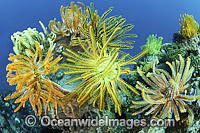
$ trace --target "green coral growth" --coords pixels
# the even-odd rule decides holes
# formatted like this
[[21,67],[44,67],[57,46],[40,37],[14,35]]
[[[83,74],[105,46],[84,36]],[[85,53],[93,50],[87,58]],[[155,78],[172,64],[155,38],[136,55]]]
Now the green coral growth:
[[162,43],[163,37],[158,37],[157,39],[157,35],[151,34],[153,35],[149,35],[148,39],[147,37],[147,41],[146,45],[142,46],[141,49],[144,50],[148,49],[148,54],[151,55],[156,55],[160,54],[160,51]]
[[194,70],[198,70],[200,65],[200,53],[199,48],[200,48],[199,46],[200,40],[198,36],[195,36],[190,39],[189,39],[185,42],[180,42],[180,43],[176,41],[177,42],[170,44],[172,43],[169,43],[163,44],[161,49],[164,51],[165,51],[166,55],[167,55],[165,59],[166,61],[170,61],[177,60],[179,58],[178,55],[178,53],[179,55],[180,53],[185,60],[188,56],[191,60],[191,66],[192,66],[196,69]]

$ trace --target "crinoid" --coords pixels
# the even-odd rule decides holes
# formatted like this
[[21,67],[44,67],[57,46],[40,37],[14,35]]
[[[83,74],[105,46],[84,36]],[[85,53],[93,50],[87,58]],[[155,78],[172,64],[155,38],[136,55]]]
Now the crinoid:
[[193,16],[194,15],[185,14],[184,15],[180,15],[180,19],[179,20],[180,24],[180,28],[179,33],[181,35],[186,39],[189,39],[195,36],[196,35],[197,35],[199,29],[199,25],[195,20]]
[[157,69],[155,66],[155,61],[153,67],[153,73],[148,73],[146,77],[139,68],[137,68],[138,72],[143,79],[149,86],[149,87],[145,86],[145,85],[138,81],[136,87],[137,88],[142,91],[142,95],[143,101],[133,101],[133,106],[130,107],[133,108],[141,108],[143,109],[139,111],[132,114],[132,115],[136,115],[140,113],[145,112],[145,115],[153,114],[152,118],[156,118],[157,117],[163,119],[167,117],[170,118],[174,117],[171,115],[174,114],[176,121],[180,120],[179,112],[183,113],[187,111],[189,112],[189,114],[190,118],[188,120],[190,125],[192,123],[194,116],[192,109],[187,104],[187,102],[191,102],[196,100],[200,98],[200,96],[192,96],[186,95],[186,94],[185,90],[188,89],[189,85],[189,81],[193,73],[194,69],[192,66],[190,69],[190,58],[187,58],[186,66],[184,60],[180,54],[179,53],[180,61],[176,60],[176,63],[172,61],[172,64],[168,62],[165,63],[169,65],[169,66],[172,72],[172,76],[166,71],[162,69]]
[[[97,14],[97,10],[94,10],[94,7],[92,2],[89,8],[89,6],[88,6],[86,11],[86,15],[83,15],[83,20],[81,24],[79,26],[80,33],[82,37],[86,38],[90,38],[90,28],[92,25],[92,28],[94,35],[95,40],[101,42],[103,39],[104,30],[106,33],[106,37],[107,39],[110,38],[110,42],[108,45],[109,47],[128,48],[132,48],[132,46],[126,45],[118,45],[121,44],[131,44],[135,42],[136,41],[122,41],[122,39],[129,37],[137,37],[137,35],[135,34],[124,34],[130,30],[135,26],[131,24],[122,25],[125,23],[126,19],[121,17],[121,15],[112,16],[107,18],[105,17],[112,11],[112,7],[107,10],[101,17]],[[115,29],[119,27],[121,28],[121,31],[120,31],[111,38],[110,37],[115,30]],[[105,24],[106,29],[103,28],[104,24]]]
[[[25,53],[25,49],[29,49],[31,52],[35,53],[36,49],[35,45],[35,41],[37,41],[39,42],[41,47],[42,47],[42,54],[45,55],[47,54],[48,50],[43,48],[46,47],[51,47],[53,51],[55,44],[54,45],[55,35],[51,34],[51,36],[46,34],[41,33],[43,32],[39,32],[35,29],[37,28],[29,28],[21,32],[15,32],[12,36],[11,34],[11,39],[14,45],[13,47],[13,51],[18,55],[23,55],[30,56]],[[40,23],[42,27],[44,27],[41,21]],[[45,28],[43,28],[45,33]]]
[[53,32],[60,35],[67,36],[76,36],[79,30],[78,31],[78,27],[81,22],[83,14],[84,11],[85,13],[85,7],[83,3],[79,2],[76,2],[82,5],[84,9],[83,10],[81,6],[78,6],[72,2],[71,1],[69,8],[68,6],[66,7],[61,6],[60,11],[61,16],[62,18],[62,22],[59,21],[55,23],[56,19],[50,21],[49,24],[49,29]]
[[5,100],[9,100],[15,98],[17,98],[15,102],[16,103],[20,103],[18,107],[15,109],[15,113],[16,112],[20,109],[22,105],[25,106],[25,102],[29,99],[30,102],[37,115],[41,116],[43,105],[45,108],[45,112],[48,107],[49,110],[53,108],[57,109],[57,105],[59,105],[62,109],[63,107],[63,103],[62,105],[61,99],[63,95],[58,89],[54,89],[55,83],[54,83],[47,79],[42,76],[45,75],[55,72],[58,68],[54,67],[56,63],[60,61],[61,59],[62,58],[58,58],[54,60],[53,61],[53,57],[51,57],[51,47],[49,48],[48,53],[44,60],[42,60],[42,52],[38,42],[36,42],[36,51],[37,52],[33,53],[28,49],[26,49],[26,53],[27,52],[32,56],[18,55],[10,54],[8,59],[13,62],[9,64],[8,63],[6,70],[9,71],[7,75],[7,80],[11,86],[17,84],[16,88],[16,92],[15,92],[10,96],[6,97]]
[[121,74],[128,74],[136,71],[130,71],[129,67],[122,67],[125,65],[132,64],[136,64],[135,60],[140,57],[144,55],[145,51],[137,56],[126,61],[125,59],[128,57],[128,54],[120,57],[118,52],[120,48],[108,48],[109,43],[113,36],[121,28],[116,28],[108,40],[106,38],[106,33],[104,31],[103,44],[98,44],[101,42],[96,41],[93,35],[95,34],[92,31],[92,27],[91,25],[90,30],[91,41],[89,40],[86,41],[88,46],[86,49],[85,44],[82,44],[79,37],[80,44],[85,52],[80,52],[76,53],[67,48],[63,54],[69,57],[67,60],[69,63],[60,65],[62,66],[59,67],[64,68],[70,70],[64,74],[80,74],[80,76],[69,81],[66,84],[73,82],[80,79],[84,80],[82,84],[77,88],[73,92],[69,93],[69,98],[66,98],[70,101],[71,97],[77,96],[77,100],[81,107],[85,102],[92,102],[94,107],[97,100],[100,111],[102,111],[104,107],[104,98],[107,102],[107,107],[110,111],[110,101],[115,105],[115,112],[117,112],[121,115],[120,107],[122,103],[122,100],[119,92],[118,85],[120,90],[129,96],[131,96],[126,88],[128,88],[134,92],[139,95],[139,93],[123,80],[120,77]]

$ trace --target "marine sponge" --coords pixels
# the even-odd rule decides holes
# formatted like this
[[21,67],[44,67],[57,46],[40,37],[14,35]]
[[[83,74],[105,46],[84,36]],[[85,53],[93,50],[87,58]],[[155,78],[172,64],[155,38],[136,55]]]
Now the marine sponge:
[[149,88],[145,85],[138,81],[136,87],[137,88],[142,91],[142,95],[143,101],[133,101],[133,106],[130,107],[133,108],[142,108],[139,112],[135,112],[131,115],[135,115],[140,113],[145,112],[145,115],[153,114],[152,118],[159,118],[163,119],[167,117],[170,119],[174,116],[171,116],[174,114],[176,121],[180,121],[180,117],[179,113],[183,113],[187,111],[189,112],[189,116],[188,121],[190,125],[193,121],[194,117],[194,115],[192,110],[187,103],[188,102],[195,101],[196,99],[200,99],[200,96],[192,96],[186,95],[185,90],[189,89],[189,84],[190,78],[191,78],[194,71],[194,67],[190,67],[190,58],[187,59],[186,66],[184,60],[180,54],[179,53],[180,61],[176,60],[176,63],[172,61],[172,64],[168,62],[165,63],[169,65],[169,66],[172,72],[172,76],[166,71],[162,69],[157,69],[155,66],[155,61],[153,67],[153,71],[151,74],[150,72],[145,76],[139,68],[137,68],[138,72],[143,79],[149,86]]
[[90,30],[91,41],[87,39],[88,48],[85,47],[85,44],[82,44],[80,38],[79,39],[81,45],[84,50],[84,52],[79,51],[76,53],[67,48],[63,54],[69,57],[67,60],[70,63],[62,64],[61,67],[70,70],[64,74],[82,74],[76,78],[72,79],[65,84],[67,84],[74,81],[82,79],[84,80],[82,84],[67,96],[69,100],[73,97],[78,97],[77,100],[80,104],[80,106],[87,102],[92,102],[94,107],[97,101],[98,101],[99,110],[102,111],[104,108],[104,98],[106,101],[108,110],[110,110],[110,101],[115,105],[115,113],[118,110],[119,115],[121,115],[121,109],[120,109],[122,102],[118,87],[119,85],[120,90],[129,96],[131,96],[126,88],[128,88],[138,95],[140,94],[132,87],[119,77],[121,76],[119,75],[132,73],[136,71],[130,71],[130,67],[122,67],[130,64],[136,64],[135,60],[143,55],[148,51],[144,51],[144,52],[131,59],[125,60],[129,55],[127,54],[119,58],[119,48],[109,48],[108,46],[111,40],[114,35],[120,28],[115,29],[115,30],[107,41],[105,37],[106,33],[104,29],[104,39],[102,40],[103,44],[99,44],[95,39],[94,35],[92,31],[92,27],[91,25]]
[[144,50],[148,49],[148,54],[151,55],[157,55],[161,52],[160,51],[162,44],[163,37],[158,37],[157,39],[157,35],[151,34],[153,35],[149,35],[148,39],[147,37],[147,41],[146,45],[145,45],[140,48]]
[[[15,110],[15,112],[19,110],[21,106],[25,107],[25,102],[29,99],[30,102],[37,115],[41,116],[43,106],[48,109],[50,110],[55,107],[57,110],[57,105],[64,109],[61,99],[63,95],[59,90],[55,89],[54,90],[55,83],[52,82],[43,76],[52,73],[53,73],[59,69],[55,67],[55,64],[61,60],[61,58],[58,58],[54,60],[53,61],[53,57],[51,57],[51,46],[48,50],[48,54],[44,60],[42,60],[42,51],[38,42],[35,43],[36,47],[36,52],[34,53],[30,51],[32,50],[26,49],[26,51],[32,56],[18,55],[10,54],[9,60],[13,62],[12,63],[7,65],[6,70],[9,71],[7,75],[7,80],[11,86],[17,84],[16,88],[16,92],[15,92],[10,96],[6,97],[5,100],[14,99],[12,98],[20,97],[16,99],[15,103],[20,103],[18,107]],[[53,103],[50,106],[49,103]],[[51,106],[53,105],[54,107]]]
[[180,23],[180,27],[179,34],[181,34],[185,39],[189,39],[193,37],[197,34],[199,29],[199,25],[194,19],[193,15],[186,14],[182,15],[180,13],[180,17],[179,21]]

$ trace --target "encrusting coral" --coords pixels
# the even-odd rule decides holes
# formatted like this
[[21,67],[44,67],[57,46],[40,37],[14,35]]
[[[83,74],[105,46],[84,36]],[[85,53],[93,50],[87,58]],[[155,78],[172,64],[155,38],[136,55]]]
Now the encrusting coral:
[[[122,74],[127,74],[132,73],[137,71],[130,71],[130,67],[122,67],[129,64],[136,64],[135,60],[144,55],[147,51],[147,50],[141,53],[135,57],[128,60],[124,60],[128,57],[128,54],[124,55],[119,58],[119,48],[109,48],[108,46],[114,34],[121,28],[117,27],[108,40],[106,37],[106,31],[104,34],[103,41],[102,39],[103,45],[95,39],[94,34],[92,31],[92,27],[91,25],[90,30],[91,41],[87,40],[88,47],[85,47],[85,44],[82,44],[80,38],[79,40],[81,45],[84,50],[84,52],[77,51],[77,54],[69,49],[66,49],[67,52],[62,53],[70,58],[66,60],[70,63],[63,64],[59,67],[64,68],[70,70],[64,74],[82,74],[74,79],[72,79],[65,84],[81,79],[85,81],[77,88],[73,92],[69,93],[68,99],[70,100],[70,97],[78,97],[77,100],[80,104],[79,106],[81,106],[85,103],[89,101],[93,103],[93,107],[98,100],[98,105],[101,112],[104,108],[104,100],[106,100],[108,110],[110,110],[110,101],[115,105],[115,113],[118,110],[119,115],[121,115],[121,109],[120,109],[122,102],[121,96],[120,96],[118,87],[119,85],[120,90],[129,96],[131,96],[126,88],[128,88],[138,95],[140,94],[132,87],[119,77]],[[104,31],[105,31],[105,23],[104,25]]]
[[[188,56],[191,60],[191,67],[192,65],[195,69],[195,71],[198,71],[200,67],[200,45],[199,47],[200,40],[198,36],[195,36],[183,42],[181,41],[174,41],[172,44],[170,43],[163,44],[161,49],[164,51],[166,58],[163,59],[166,61],[171,61],[175,60],[179,58],[178,54],[182,54],[181,55],[185,60]],[[186,40],[185,38],[184,40]]]
[[185,39],[189,39],[195,36],[196,35],[197,35],[199,28],[199,24],[195,21],[193,16],[188,14],[183,14],[185,15],[180,15],[180,20],[179,18],[180,23],[180,27],[179,34],[183,36]]
[[142,108],[139,112],[135,112],[131,115],[136,115],[140,113],[145,112],[145,115],[153,114],[152,118],[159,118],[163,119],[167,117],[170,118],[168,119],[173,118],[173,113],[177,122],[181,119],[179,113],[183,113],[187,111],[189,112],[189,114],[188,123],[191,124],[193,122],[194,116],[192,109],[191,109],[187,103],[187,102],[191,102],[200,99],[200,96],[192,96],[186,95],[185,90],[189,89],[189,82],[194,70],[194,67],[190,67],[190,58],[187,59],[186,66],[184,60],[181,55],[179,55],[180,59],[180,61],[176,60],[176,63],[174,62],[171,63],[167,62],[166,63],[170,68],[172,72],[172,76],[166,71],[162,69],[157,69],[155,66],[155,61],[153,67],[153,71],[151,74],[150,72],[145,76],[139,68],[137,68],[138,72],[143,79],[149,86],[149,88],[145,85],[138,81],[136,87],[137,88],[142,91],[142,95],[143,101],[132,101],[134,105],[130,107],[135,109]]
[[55,83],[43,77],[45,75],[55,72],[58,68],[55,67],[55,64],[61,60],[61,58],[56,58],[58,59],[53,60],[53,57],[51,57],[51,46],[48,50],[48,53],[44,60],[43,58],[42,60],[42,51],[38,42],[35,42],[36,48],[36,52],[34,53],[30,51],[32,50],[26,49],[26,51],[31,55],[30,57],[25,55],[15,55],[11,53],[9,58],[8,59],[13,62],[9,64],[8,63],[6,70],[9,71],[7,75],[7,80],[11,86],[17,84],[16,88],[16,92],[15,92],[11,95],[5,98],[5,100],[7,100],[17,98],[15,102],[16,103],[20,103],[18,107],[15,110],[16,113],[20,108],[25,106],[25,102],[29,99],[30,102],[32,106],[33,110],[35,110],[36,114],[40,116],[42,112],[42,108],[44,107],[46,112],[46,109],[51,110],[55,107],[57,110],[57,105],[64,109],[61,99],[64,95],[58,89],[54,89]]

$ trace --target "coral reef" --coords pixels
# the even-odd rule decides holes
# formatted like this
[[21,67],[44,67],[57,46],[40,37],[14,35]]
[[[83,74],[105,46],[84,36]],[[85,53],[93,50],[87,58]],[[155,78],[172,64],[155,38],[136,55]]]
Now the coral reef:
[[[121,115],[121,107],[122,103],[127,101],[124,95],[132,96],[127,88],[139,95],[139,93],[130,85],[120,78],[120,75],[125,74],[126,75],[137,71],[131,71],[129,67],[124,67],[125,65],[136,64],[135,60],[141,57],[148,51],[147,49],[135,57],[131,57],[130,55],[119,50],[122,48],[132,48],[132,46],[121,44],[130,44],[135,42],[133,41],[124,41],[122,40],[128,37],[135,37],[138,35],[132,34],[124,34],[131,30],[134,26],[131,24],[122,25],[126,22],[120,15],[107,18],[105,17],[112,11],[112,7],[100,17],[97,14],[97,10],[94,10],[93,3],[86,10],[84,3],[78,2],[82,7],[71,2],[70,6],[65,7],[61,6],[60,11],[62,19],[62,22],[50,21],[49,26],[51,33],[48,32],[46,27],[40,22],[42,28],[45,34],[37,32],[36,29],[27,29],[21,33],[17,32],[12,37],[13,43],[15,43],[14,49],[15,49],[17,55],[11,54],[9,60],[13,62],[13,63],[7,65],[8,74],[7,75],[7,80],[10,85],[16,85],[16,92],[6,97],[5,100],[9,100],[17,98],[15,102],[19,104],[15,111],[16,113],[22,106],[25,107],[26,100],[29,100],[33,109],[38,116],[48,115],[55,119],[62,118],[85,118],[91,114],[101,116],[102,112],[106,112],[103,107],[106,105],[109,111],[113,115],[110,111],[113,109]],[[90,130],[90,128],[58,127],[58,128],[69,131]],[[61,60],[61,52],[65,55],[67,60]],[[70,70],[63,75],[63,68]],[[100,128],[101,131],[108,130],[107,128]],[[68,78],[69,80],[66,85],[63,84]],[[77,89],[72,89],[76,86],[78,85]],[[63,47],[67,48],[64,52]],[[95,108],[98,104],[99,109]],[[75,48],[70,46],[79,46]],[[78,74],[78,78],[74,76]],[[58,67],[60,69],[57,73]],[[81,79],[79,82],[75,81]],[[95,83],[98,79],[99,81]],[[70,82],[75,84],[70,84]]]
[[[60,11],[61,21],[52,20],[49,22],[48,29],[40,22],[43,32],[39,32],[34,28],[29,28],[21,32],[14,33],[11,37],[14,44],[13,49],[16,54],[10,54],[8,60],[12,62],[6,66],[7,73],[7,80],[10,85],[16,85],[16,91],[12,94],[7,95],[3,100],[0,94],[0,106],[9,110],[9,115],[5,111],[0,113],[0,130],[10,132],[16,131],[21,133],[21,130],[28,131],[24,126],[24,121],[21,117],[28,113],[36,115],[40,117],[48,115],[51,119],[90,119],[104,119],[108,117],[112,119],[122,120],[147,119],[147,126],[131,127],[126,127],[127,125],[111,127],[111,126],[54,126],[58,131],[69,132],[157,132],[179,131],[198,131],[200,126],[195,122],[199,122],[200,91],[199,87],[200,79],[200,51],[199,26],[192,15],[185,14],[180,16],[180,28],[179,33],[174,34],[173,43],[168,43],[162,44],[163,38],[153,34],[148,37],[145,45],[140,48],[144,51],[133,57],[121,50],[133,48],[130,44],[136,42],[132,39],[138,35],[128,33],[135,25],[125,23],[126,19],[119,15],[108,17],[113,8],[112,6],[100,16],[92,3],[86,7],[83,3],[79,2],[75,3],[71,2],[69,6],[61,6]],[[150,120],[155,118],[161,119],[171,118],[176,120],[176,128],[172,130],[170,126],[162,127],[148,127]],[[1,130],[9,124],[13,124],[10,129]],[[40,132],[36,128],[29,131]],[[9,116],[15,121],[11,122]],[[42,128],[39,124],[36,127]],[[20,110],[22,106],[25,108]]]
[[172,61],[178,59],[178,53],[179,55],[180,53],[185,60],[188,56],[191,60],[191,66],[193,66],[194,67],[196,71],[198,71],[200,66],[199,67],[200,61],[200,40],[198,36],[194,36],[186,41],[177,41],[172,43],[166,43],[162,46],[161,50],[165,52],[165,58],[162,58],[166,61]]
[[[5,101],[4,98],[5,96],[9,95],[14,92],[12,91],[4,91],[4,92],[0,94],[0,106],[1,110],[0,115],[0,131],[4,133],[9,133],[13,132],[17,133],[28,132],[56,132],[60,133],[63,131],[56,129],[51,128],[53,127],[48,127],[42,126],[38,117],[35,117],[37,122],[35,123],[34,128],[27,126],[26,123],[25,118],[29,115],[34,115],[34,111],[32,109],[31,104],[27,104],[24,109],[14,113],[13,111],[17,106],[14,99],[8,100],[10,101]],[[7,106],[8,105],[10,106]]]

